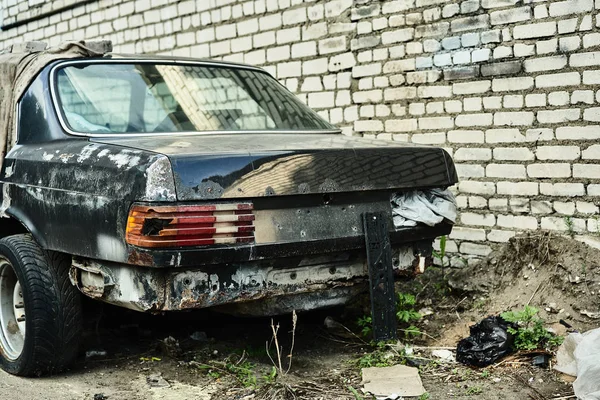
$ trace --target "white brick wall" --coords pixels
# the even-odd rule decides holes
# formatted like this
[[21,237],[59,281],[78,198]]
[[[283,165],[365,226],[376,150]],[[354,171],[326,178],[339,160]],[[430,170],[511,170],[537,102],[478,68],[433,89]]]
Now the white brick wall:
[[[344,133],[423,144],[441,145],[453,154],[461,180],[456,189],[462,214],[448,249],[472,256],[485,256],[493,247],[523,230],[547,229],[565,231],[564,216],[571,217],[576,231],[597,233],[598,205],[600,201],[600,66],[600,2],[591,0],[538,1],[496,0],[391,0],[381,1],[349,0],[168,0],[162,1],[101,0],[0,32],[0,49],[22,40],[47,40],[53,45],[72,38],[112,39],[116,52],[140,52],[234,60],[265,67],[313,108],[343,129]],[[0,0],[5,25],[78,2],[74,0],[47,2],[27,0]]]

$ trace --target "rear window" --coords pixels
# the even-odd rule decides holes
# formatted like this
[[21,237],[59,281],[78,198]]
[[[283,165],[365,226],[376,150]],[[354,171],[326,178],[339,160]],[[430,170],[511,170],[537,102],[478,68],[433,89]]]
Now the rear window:
[[65,122],[71,130],[80,133],[102,134],[107,133],[152,133],[226,131],[279,131],[336,130],[334,126],[324,120],[269,75],[260,71],[240,68],[203,65],[191,65],[144,63],[77,63],[57,70],[55,82],[59,108]]

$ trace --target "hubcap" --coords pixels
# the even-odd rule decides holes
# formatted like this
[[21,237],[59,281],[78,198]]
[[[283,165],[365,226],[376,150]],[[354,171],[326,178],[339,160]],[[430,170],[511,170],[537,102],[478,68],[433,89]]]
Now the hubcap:
[[25,319],[25,308],[23,295],[21,286],[11,265],[7,259],[0,257],[0,351],[7,359],[12,360],[18,359],[23,350],[26,324]]

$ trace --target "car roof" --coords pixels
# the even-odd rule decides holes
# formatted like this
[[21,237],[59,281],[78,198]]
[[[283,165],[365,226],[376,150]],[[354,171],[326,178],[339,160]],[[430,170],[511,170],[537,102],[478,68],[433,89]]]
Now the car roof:
[[138,54],[116,53],[109,53],[101,58],[112,59],[127,60],[129,59],[133,61],[170,61],[175,62],[179,61],[190,62],[197,62],[205,64],[212,64],[220,66],[225,66],[229,65],[235,67],[243,67],[251,69],[259,69],[264,71],[263,68],[247,64],[229,61],[216,60],[212,59],[200,58],[160,55]]

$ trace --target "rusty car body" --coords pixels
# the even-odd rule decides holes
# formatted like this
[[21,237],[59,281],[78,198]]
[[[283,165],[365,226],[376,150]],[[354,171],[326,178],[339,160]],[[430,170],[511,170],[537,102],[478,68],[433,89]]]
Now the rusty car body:
[[[368,277],[362,214],[377,211],[388,219],[395,275],[410,275],[430,262],[433,238],[450,233],[451,223],[446,220],[434,226],[393,227],[390,197],[395,193],[426,188],[447,188],[458,181],[450,155],[438,148],[347,136],[312,112],[266,72],[255,67],[217,61],[110,55],[96,58],[57,60],[44,67],[17,102],[17,143],[6,155],[1,174],[3,235],[28,233],[43,251],[68,256],[68,282],[88,297],[144,312],[159,312],[219,306],[225,311],[251,315],[269,315],[343,304],[367,287]],[[254,112],[266,113],[276,123],[246,130],[239,121],[246,106],[218,105],[198,116],[201,107],[217,103],[197,100],[202,83],[193,89],[178,81],[187,73],[207,79],[234,80],[238,88],[210,87],[216,93],[235,93],[236,101],[253,102]],[[94,78],[92,89],[114,94],[106,100],[114,104],[124,100],[115,95],[126,84],[130,92],[121,122],[105,115],[90,123],[90,107],[85,80]],[[159,99],[161,89],[169,92],[170,109],[152,116],[157,128],[150,129],[139,120],[152,96]],[[103,102],[94,111],[102,114]]]

